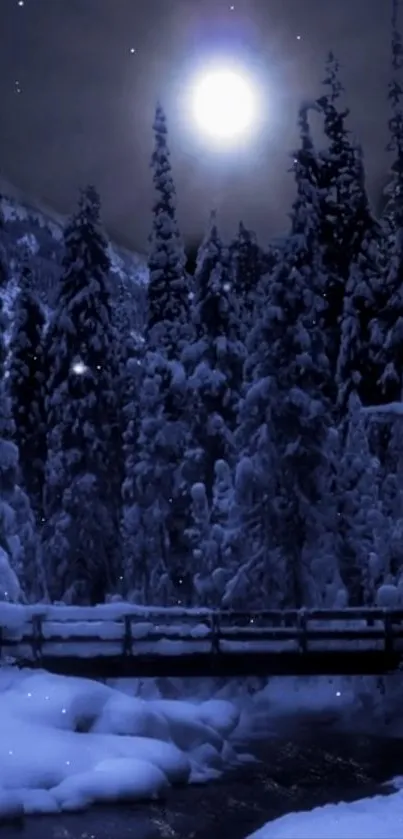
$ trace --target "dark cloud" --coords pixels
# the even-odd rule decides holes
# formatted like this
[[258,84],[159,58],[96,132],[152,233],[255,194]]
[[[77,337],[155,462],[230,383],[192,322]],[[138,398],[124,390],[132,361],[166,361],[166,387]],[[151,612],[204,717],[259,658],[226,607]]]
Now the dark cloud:
[[[170,133],[182,226],[190,240],[200,235],[212,204],[217,205],[227,231],[235,227],[240,216],[264,237],[282,228],[292,193],[288,155],[294,146],[298,103],[319,93],[326,51],[332,48],[340,58],[351,116],[351,128],[364,145],[371,189],[376,195],[389,165],[384,151],[387,137],[387,101],[390,5],[387,0],[233,0],[234,12],[224,0],[104,0],[26,0],[23,8],[14,0],[1,0],[0,53],[0,170],[18,186],[64,210],[71,210],[78,186],[92,180],[101,190],[106,222],[111,232],[140,249],[144,248],[150,223],[151,183],[149,164],[153,110],[158,97],[163,101],[170,119]],[[185,88],[195,68],[217,55],[238,57],[257,77],[266,95],[266,119],[260,136],[247,152],[215,154],[186,127],[182,103]],[[22,92],[17,94],[14,82],[18,81]]]

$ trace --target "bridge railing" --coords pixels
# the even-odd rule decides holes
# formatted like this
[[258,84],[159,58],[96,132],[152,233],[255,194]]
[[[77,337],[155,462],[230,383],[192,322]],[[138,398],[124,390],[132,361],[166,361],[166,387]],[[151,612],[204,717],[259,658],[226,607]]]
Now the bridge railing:
[[82,655],[85,647],[95,650],[94,655],[118,655],[127,656],[153,654],[180,654],[182,648],[188,653],[203,651],[212,654],[268,650],[272,653],[289,651],[305,653],[315,650],[372,649],[390,651],[403,648],[403,610],[374,609],[312,610],[221,611],[176,609],[122,610],[115,616],[101,618],[99,607],[87,608],[75,608],[71,618],[63,607],[44,607],[43,612],[36,607],[24,607],[25,619],[20,622],[13,621],[12,607],[8,607],[7,613],[0,612],[0,653],[22,658],[22,650],[28,648],[30,656],[35,661],[40,661],[48,655],[67,656]]

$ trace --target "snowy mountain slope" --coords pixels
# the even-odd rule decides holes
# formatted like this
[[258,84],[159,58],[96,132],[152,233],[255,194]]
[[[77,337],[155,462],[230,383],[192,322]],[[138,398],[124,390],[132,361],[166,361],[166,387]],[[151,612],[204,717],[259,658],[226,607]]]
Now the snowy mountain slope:
[[[62,255],[63,229],[66,218],[41,203],[26,197],[15,187],[0,176],[0,245],[4,248],[8,267],[12,278],[23,249],[28,249],[32,255],[32,269],[38,284],[38,290],[46,306],[52,307],[61,266]],[[139,313],[139,322],[134,322],[134,326],[140,327],[143,316],[144,285],[149,281],[146,257],[111,243],[110,254],[112,269],[112,276],[116,278],[116,289],[117,295],[133,302],[133,309]],[[4,300],[6,310],[10,301]]]
[[[50,236],[59,246],[62,240],[62,233],[67,217],[57,212],[40,201],[26,196],[12,184],[0,176],[0,207],[5,223],[16,228],[25,224],[38,228],[43,231],[43,235],[37,235],[39,247],[42,241]],[[139,254],[117,245],[112,245],[111,250],[112,266],[117,274],[121,269],[135,281],[140,282],[147,281],[148,274],[145,255]]]

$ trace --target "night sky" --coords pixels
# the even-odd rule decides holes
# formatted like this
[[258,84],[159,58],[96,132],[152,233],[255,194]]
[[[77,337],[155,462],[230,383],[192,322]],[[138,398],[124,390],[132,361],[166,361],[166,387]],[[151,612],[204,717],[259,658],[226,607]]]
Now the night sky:
[[[386,153],[388,111],[386,97],[389,68],[389,0],[147,0],[19,0],[0,0],[0,172],[29,195],[38,197],[62,212],[72,211],[79,186],[92,181],[101,191],[105,224],[113,238],[144,251],[151,220],[152,185],[149,161],[152,148],[152,117],[158,97],[169,118],[170,141],[182,231],[189,240],[202,234],[211,206],[217,207],[225,234],[232,231],[240,218],[259,233],[263,241],[283,229],[293,192],[288,155],[295,145],[298,103],[318,95],[327,51],[332,48],[342,64],[347,103],[351,106],[351,127],[365,147],[369,185],[375,197],[389,168]],[[184,103],[194,73],[215,58],[222,61],[228,57],[251,71],[264,95],[264,122],[256,138],[238,149],[216,150],[192,125]]]

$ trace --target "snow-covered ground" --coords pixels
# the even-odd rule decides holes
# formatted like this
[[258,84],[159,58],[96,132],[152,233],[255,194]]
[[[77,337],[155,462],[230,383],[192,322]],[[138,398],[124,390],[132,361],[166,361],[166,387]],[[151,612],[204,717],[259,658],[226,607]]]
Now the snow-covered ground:
[[[43,671],[18,670],[4,665],[0,670],[0,820],[25,815],[80,810],[99,802],[114,802],[159,797],[170,784],[215,781],[225,769],[240,762],[254,760],[248,755],[238,756],[233,749],[249,739],[267,737],[280,715],[298,716],[298,712],[341,712],[347,715],[356,704],[356,694],[351,681],[342,678],[274,679],[259,687],[259,680],[236,680],[220,685],[211,678],[198,681],[175,679],[164,681],[165,689],[178,699],[162,699],[159,680],[123,679],[106,685],[92,680],[51,675]],[[370,839],[403,839],[403,792],[399,791],[395,795],[349,804],[328,805],[308,813],[294,813],[270,823],[254,835],[253,839],[351,839],[364,836]]]
[[[164,693],[178,698],[162,699],[159,680],[120,679],[107,685],[87,679],[56,676],[42,671],[20,670],[4,665],[0,670],[0,819],[14,814],[57,813],[61,811],[83,809],[97,802],[115,802],[160,796],[171,784],[213,781],[230,765],[251,756],[237,757],[233,746],[269,736],[280,716],[297,717],[300,712],[337,713],[348,720],[359,708],[357,686],[363,681],[340,678],[286,678],[235,680],[220,684],[217,680],[170,679],[164,681]],[[365,835],[377,839],[403,837],[403,808],[401,791],[391,797],[361,804],[329,806],[308,814],[296,814],[269,824],[265,829],[268,837],[283,839],[322,836],[326,839]],[[74,613],[77,607],[23,607],[3,603],[0,607],[1,620],[11,633],[24,631],[31,614],[45,611],[50,624],[55,620],[58,634],[68,629],[71,618],[94,618],[94,611]],[[88,621],[95,637],[100,637],[100,628],[111,639],[109,631],[127,603],[99,607],[99,621]],[[366,814],[368,806],[374,807],[371,829],[387,824],[382,815],[382,808],[393,808],[393,824],[400,824],[400,832],[368,832],[365,822],[358,821]],[[150,631],[149,615],[133,606],[141,620],[136,626]],[[178,610],[176,630],[188,631],[195,628],[183,621],[183,610]],[[195,611],[196,625],[205,628],[206,612]],[[265,832],[256,836],[265,839]]]
[[311,812],[293,813],[271,822],[252,835],[249,839],[365,839],[402,839],[403,833],[403,792],[399,791],[392,795],[383,797],[379,796],[350,803],[331,804],[315,809]]
[[224,767],[241,760],[251,760],[251,756],[237,757],[229,741],[238,724],[240,711],[232,703],[222,700],[196,702],[130,696],[117,689],[90,680],[56,676],[43,672],[19,671],[4,666],[0,671],[0,818],[16,814],[50,813],[83,809],[94,803],[158,797],[171,784],[209,781],[219,777]]

